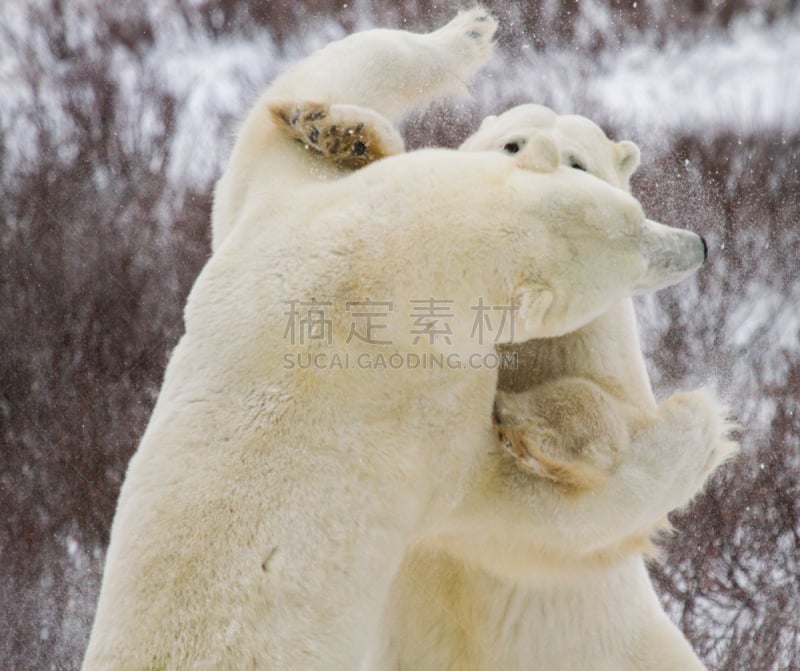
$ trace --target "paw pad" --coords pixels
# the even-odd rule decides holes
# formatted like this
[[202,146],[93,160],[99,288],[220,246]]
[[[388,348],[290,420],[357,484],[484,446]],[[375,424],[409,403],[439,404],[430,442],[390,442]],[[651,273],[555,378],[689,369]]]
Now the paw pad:
[[397,135],[398,140],[394,142],[393,129],[386,130],[380,119],[376,122],[364,120],[365,116],[369,118],[373,112],[344,105],[340,106],[309,102],[297,103],[277,103],[270,106],[270,112],[277,125],[285,131],[287,136],[301,145],[307,150],[319,154],[321,158],[343,169],[355,170],[379,159],[402,151],[402,139]]

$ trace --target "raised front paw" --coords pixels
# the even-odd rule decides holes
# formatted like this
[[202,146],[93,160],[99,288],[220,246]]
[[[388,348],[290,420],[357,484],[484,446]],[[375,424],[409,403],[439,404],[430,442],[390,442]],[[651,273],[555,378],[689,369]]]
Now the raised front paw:
[[439,39],[444,41],[449,49],[462,60],[460,64],[466,72],[470,73],[485,64],[491,56],[493,48],[493,38],[498,26],[498,22],[487,10],[480,6],[476,6],[470,9],[459,12],[454,19],[433,34]]
[[345,170],[355,170],[379,159],[404,152],[404,143],[399,133],[387,119],[373,110],[353,105],[316,103],[312,102],[281,102],[271,104],[269,110],[277,126],[285,131],[289,137],[301,144],[308,150],[318,153],[321,157]]

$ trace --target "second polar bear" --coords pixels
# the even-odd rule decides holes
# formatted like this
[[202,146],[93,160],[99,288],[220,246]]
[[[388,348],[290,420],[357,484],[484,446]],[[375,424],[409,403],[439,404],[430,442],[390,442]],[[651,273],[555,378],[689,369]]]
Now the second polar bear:
[[[496,426],[501,444],[534,472],[554,481],[568,491],[578,491],[601,485],[618,464],[631,438],[656,408],[639,343],[632,301],[627,298],[589,326],[562,338],[500,347],[506,354],[513,353],[519,366],[501,372],[496,403]],[[629,192],[630,178],[641,160],[637,146],[630,141],[612,142],[595,123],[579,115],[560,115],[541,105],[525,104],[484,120],[479,130],[459,147],[465,151],[496,150],[512,155],[524,150],[531,140],[545,135],[557,145],[561,164],[591,174],[614,186]]]
[[[505,576],[490,565],[444,547],[422,543],[410,550],[395,580],[385,614],[382,637],[366,667],[375,670],[460,668],[478,671],[548,668],[557,671],[587,668],[603,671],[698,671],[705,669],[679,630],[668,620],[655,594],[640,553],[648,539],[645,533],[626,546],[616,560],[561,581],[549,570],[543,576]],[[626,298],[579,331],[556,338],[499,346],[517,357],[518,368],[500,371],[495,421],[504,446],[532,470],[572,493],[603,486],[636,436],[638,423],[657,411],[638,340],[632,302]],[[599,128],[583,117],[558,115],[539,105],[523,105],[484,121],[479,131],[462,145],[462,150],[493,150],[515,154],[544,132],[558,143],[562,164],[590,172],[625,191],[639,160],[638,149],[630,142],[612,143]],[[736,448],[722,437],[728,430],[724,408],[707,395],[703,411],[716,421],[721,450],[708,472]],[[654,439],[649,449],[661,450],[659,441]]]

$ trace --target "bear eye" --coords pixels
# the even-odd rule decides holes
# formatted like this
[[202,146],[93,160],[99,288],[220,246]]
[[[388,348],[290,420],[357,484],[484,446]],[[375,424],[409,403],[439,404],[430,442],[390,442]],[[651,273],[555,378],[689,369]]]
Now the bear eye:
[[586,171],[586,168],[580,160],[573,156],[571,156],[568,163],[571,168],[583,171]]
[[519,152],[520,148],[519,144],[516,142],[509,142],[503,146],[503,150],[510,154],[514,154]]

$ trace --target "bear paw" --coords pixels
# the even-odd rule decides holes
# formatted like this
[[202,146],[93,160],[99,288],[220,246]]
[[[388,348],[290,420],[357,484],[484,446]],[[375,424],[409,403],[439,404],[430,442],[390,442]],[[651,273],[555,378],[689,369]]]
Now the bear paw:
[[460,66],[466,73],[470,73],[477,69],[487,62],[493,51],[493,38],[498,26],[498,22],[487,10],[480,6],[476,6],[471,9],[459,12],[456,17],[440,29],[432,33],[436,38],[442,40],[448,49],[460,59]]
[[625,407],[596,384],[587,379],[567,377],[541,384],[523,393],[498,392],[495,399],[494,418],[495,430],[503,449],[514,457],[520,467],[575,491],[586,491],[602,484],[613,474],[628,448],[629,438]]
[[514,459],[516,465],[524,471],[554,483],[561,492],[575,494],[588,491],[597,487],[607,480],[611,472],[610,466],[604,458],[595,458],[599,454],[604,456],[611,451],[605,444],[600,443],[591,445],[577,442],[550,426],[547,421],[528,420],[523,425],[507,425],[495,423],[494,428],[496,437],[501,448]]
[[661,404],[659,410],[660,436],[655,438],[653,447],[663,447],[667,453],[673,446],[677,453],[672,455],[677,464],[682,464],[677,473],[680,484],[688,489],[687,493],[689,499],[701,490],[709,476],[722,464],[738,452],[738,443],[730,438],[730,434],[736,427],[729,419],[729,409],[704,390],[676,393]]
[[301,144],[308,150],[316,152],[324,159],[346,170],[355,170],[384,157],[402,153],[404,149],[404,143],[398,132],[386,118],[372,110],[354,105],[328,104],[309,102],[271,103],[269,110],[277,126],[285,131],[287,136]]

